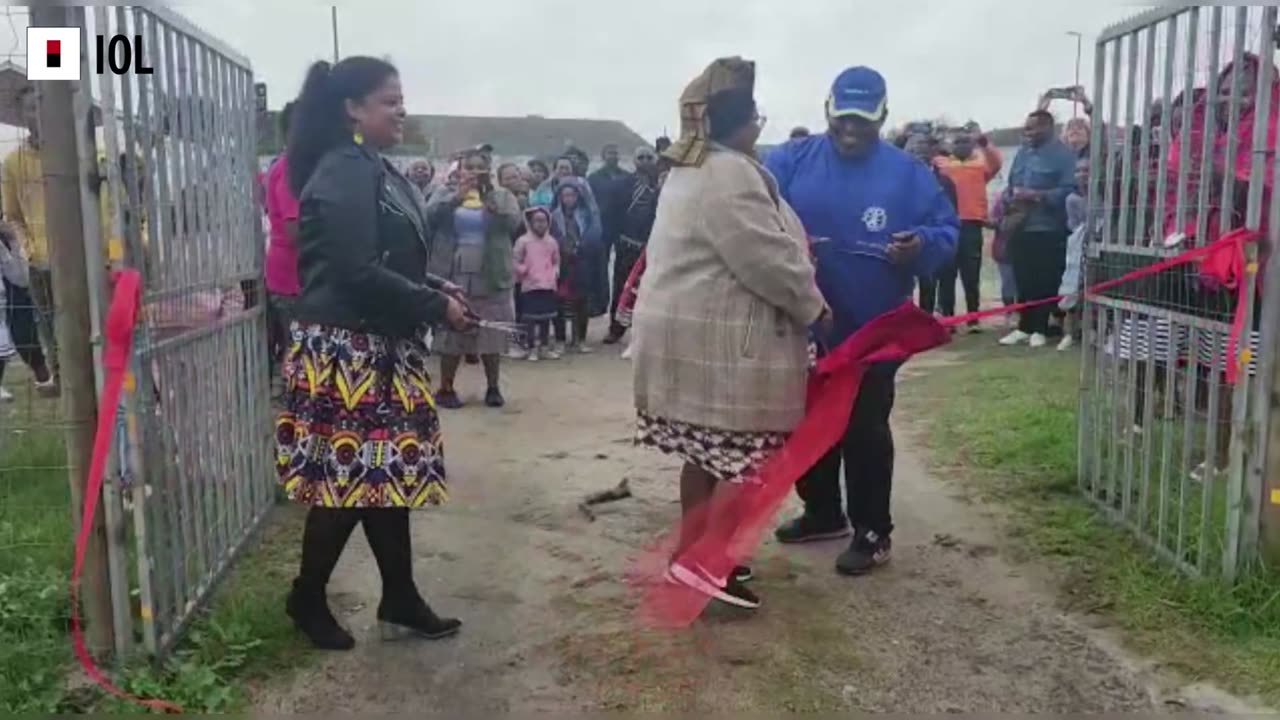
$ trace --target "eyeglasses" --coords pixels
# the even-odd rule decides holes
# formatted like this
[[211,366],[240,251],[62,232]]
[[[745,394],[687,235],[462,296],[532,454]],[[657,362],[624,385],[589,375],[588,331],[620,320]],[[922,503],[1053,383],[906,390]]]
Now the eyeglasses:
[[656,161],[656,156],[646,154],[636,155],[636,162],[652,162]]

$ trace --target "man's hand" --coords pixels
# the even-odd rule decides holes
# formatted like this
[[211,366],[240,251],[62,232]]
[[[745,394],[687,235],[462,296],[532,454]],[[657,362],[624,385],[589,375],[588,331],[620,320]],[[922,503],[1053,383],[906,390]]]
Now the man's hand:
[[899,267],[907,266],[914,262],[920,253],[922,242],[918,235],[912,231],[905,231],[892,234],[893,241],[887,247],[886,253],[890,262]]
[[1038,202],[1043,198],[1044,192],[1040,191],[1023,188],[1014,189],[1012,196],[1014,200],[1026,202]]

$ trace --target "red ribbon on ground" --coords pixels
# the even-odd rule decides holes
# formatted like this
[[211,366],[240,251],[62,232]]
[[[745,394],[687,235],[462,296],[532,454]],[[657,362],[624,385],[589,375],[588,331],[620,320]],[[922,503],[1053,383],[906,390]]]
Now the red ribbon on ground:
[[[682,565],[699,565],[714,577],[725,577],[755,551],[796,482],[843,437],[863,375],[871,364],[886,361],[900,362],[951,341],[948,327],[1062,301],[1060,296],[938,320],[909,301],[866,324],[819,361],[807,384],[807,411],[784,445],[759,468],[757,482],[719,483],[715,494],[705,506],[686,516],[637,561],[630,574],[632,581],[646,588],[637,612],[644,622],[662,627],[683,628],[696,620],[710,598],[687,587],[667,582],[663,579],[681,535],[700,538],[680,555]],[[1245,245],[1260,237],[1256,230],[1237,230],[1212,243],[1085,289],[1086,296],[1196,260],[1227,257],[1229,262],[1203,262],[1202,270],[1230,287],[1238,287],[1241,292],[1227,350],[1233,358],[1243,324],[1245,282],[1240,283]],[[1237,359],[1228,365],[1228,381],[1233,383],[1240,364]],[[1216,266],[1232,267],[1237,277],[1230,278]]]
[[115,696],[155,710],[180,713],[181,707],[162,700],[139,698],[115,686],[97,666],[85,643],[79,608],[79,586],[89,539],[103,486],[105,469],[113,439],[116,415],[132,349],[134,331],[141,301],[141,275],[135,270],[123,270],[115,274],[115,285],[104,328],[105,343],[102,354],[104,381],[98,404],[97,425],[78,532],[76,537],[70,583],[71,617],[71,633],[74,652],[86,675],[107,692]]

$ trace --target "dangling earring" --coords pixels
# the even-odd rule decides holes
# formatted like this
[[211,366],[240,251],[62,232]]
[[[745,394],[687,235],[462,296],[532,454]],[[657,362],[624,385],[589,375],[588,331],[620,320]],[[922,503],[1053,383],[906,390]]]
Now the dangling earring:
[[354,131],[353,138],[354,142],[358,145],[362,145],[364,141],[362,133],[358,131]]

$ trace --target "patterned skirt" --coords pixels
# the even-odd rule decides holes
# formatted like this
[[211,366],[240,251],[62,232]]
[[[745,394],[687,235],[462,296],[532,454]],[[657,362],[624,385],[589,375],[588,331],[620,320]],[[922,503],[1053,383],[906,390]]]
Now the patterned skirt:
[[734,483],[755,482],[754,470],[764,463],[787,440],[788,434],[777,432],[754,432],[722,430],[658,417],[638,411],[636,444],[657,449],[664,453],[674,455],[697,466],[722,481]]
[[277,475],[289,498],[302,503],[334,508],[417,507],[447,502],[441,428],[430,386],[425,342],[419,338],[394,340],[380,336],[317,325],[303,325],[291,324],[291,344],[282,367],[285,382],[284,409],[276,419]]

